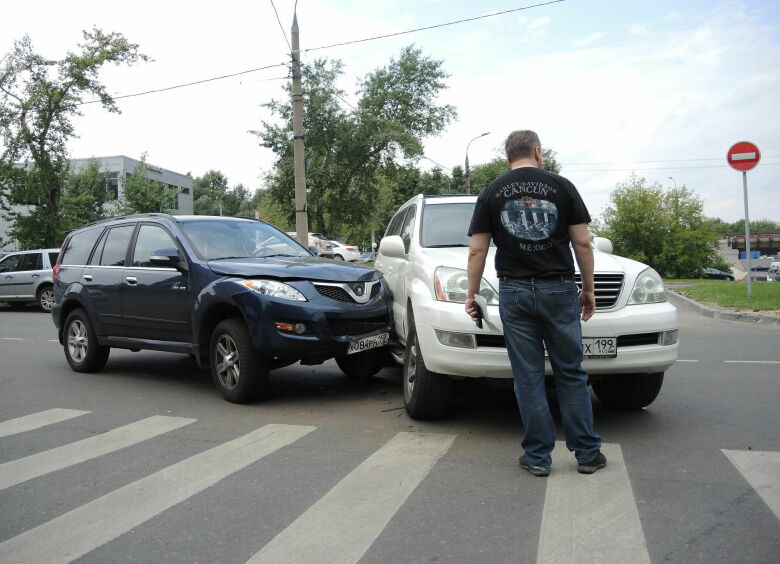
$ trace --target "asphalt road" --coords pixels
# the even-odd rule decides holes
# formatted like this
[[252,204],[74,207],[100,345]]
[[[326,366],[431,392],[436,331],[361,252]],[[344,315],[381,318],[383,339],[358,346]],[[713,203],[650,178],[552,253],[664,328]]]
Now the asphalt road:
[[399,369],[386,369],[368,383],[350,383],[332,362],[316,367],[293,366],[272,373],[270,398],[244,407],[223,401],[206,375],[187,356],[148,352],[113,351],[105,369],[97,374],[76,374],[68,368],[49,317],[30,309],[0,311],[0,561],[167,562],[393,562],[502,563],[580,562],[778,563],[780,550],[780,329],[707,318],[681,310],[681,360],[668,372],[661,395],[648,409],[632,412],[609,410],[593,400],[597,431],[602,435],[610,465],[592,476],[578,475],[573,457],[557,447],[551,477],[538,479],[516,468],[521,428],[511,391],[473,382],[460,382],[447,420],[417,423],[403,412]]

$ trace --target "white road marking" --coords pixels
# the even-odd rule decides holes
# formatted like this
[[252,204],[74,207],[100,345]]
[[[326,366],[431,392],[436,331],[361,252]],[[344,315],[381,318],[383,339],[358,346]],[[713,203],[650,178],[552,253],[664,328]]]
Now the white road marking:
[[50,342],[59,343],[59,340],[57,339],[52,339],[47,341]]
[[129,485],[123,487],[4,542],[0,546],[3,562],[70,562],[116,538],[164,511],[215,484],[226,477],[262,458],[294,442],[315,429],[315,427],[271,424],[182,461]]
[[723,452],[740,472],[769,507],[772,512],[780,519],[780,452],[762,451],[742,451],[721,449]]
[[780,361],[771,361],[751,360],[725,360],[724,363],[750,364],[780,364]]
[[22,341],[25,339],[21,338],[14,338],[7,337],[3,338],[0,338],[0,340],[13,341]]
[[326,562],[330,564],[350,564],[358,562],[397,511],[453,443],[455,435],[409,433],[400,433],[370,456],[290,525],[273,539],[248,561],[254,563],[309,564],[313,562]]
[[195,419],[163,416],[153,416],[134,423],[89,438],[8,462],[0,465],[0,489],[7,488],[54,471],[58,470],[119,450],[190,424],[196,421]]
[[0,437],[3,437],[36,429],[83,415],[90,413],[89,411],[56,408],[41,412],[13,419],[0,422]]
[[690,363],[697,363],[700,361],[698,360],[693,360],[679,359],[675,362]]
[[552,471],[548,479],[537,558],[537,564],[578,564],[596,562],[607,564],[623,564],[629,562],[633,564],[651,564],[636,505],[620,447],[616,444],[602,444],[602,451],[608,459],[608,466],[591,475],[580,475],[576,469],[576,461],[563,442],[557,442],[553,455]]

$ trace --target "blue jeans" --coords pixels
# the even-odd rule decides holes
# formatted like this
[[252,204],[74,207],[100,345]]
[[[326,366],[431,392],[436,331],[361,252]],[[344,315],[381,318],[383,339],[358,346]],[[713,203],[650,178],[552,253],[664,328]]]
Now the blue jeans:
[[514,388],[525,431],[522,442],[527,464],[549,468],[551,464],[551,453],[555,445],[556,430],[547,400],[545,386],[545,361],[544,344],[546,346],[553,371],[567,448],[574,453],[578,462],[590,461],[599,451],[602,439],[593,431],[593,416],[587,374],[582,368],[582,336],[577,288],[574,282],[555,280],[527,280],[502,278],[500,282],[499,310],[514,378]]

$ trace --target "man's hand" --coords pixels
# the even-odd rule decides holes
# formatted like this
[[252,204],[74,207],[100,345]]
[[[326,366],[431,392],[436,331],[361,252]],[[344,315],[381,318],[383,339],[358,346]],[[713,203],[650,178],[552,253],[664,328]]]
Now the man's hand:
[[474,298],[472,297],[470,298],[466,298],[465,305],[465,309],[466,313],[470,316],[472,320],[476,322],[478,318],[477,310],[475,306],[476,303]]
[[592,291],[582,291],[579,297],[579,301],[581,306],[582,316],[582,321],[587,322],[593,315],[595,311],[596,304],[595,297],[595,293]]

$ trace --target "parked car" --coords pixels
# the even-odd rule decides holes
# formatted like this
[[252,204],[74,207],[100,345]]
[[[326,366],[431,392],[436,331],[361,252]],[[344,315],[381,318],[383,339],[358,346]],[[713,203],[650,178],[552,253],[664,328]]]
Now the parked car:
[[0,302],[8,302],[14,304],[36,303],[39,309],[44,312],[50,312],[54,302],[52,271],[59,253],[59,249],[54,248],[12,252],[8,253],[0,259]]
[[772,282],[779,281],[780,279],[780,267],[774,267],[767,271],[767,279],[766,277],[767,282]]
[[[316,255],[326,258],[334,258],[333,247],[331,241],[325,238],[322,234],[309,232],[308,235],[308,247],[316,247],[317,251]],[[291,238],[296,239],[296,232],[286,232]]]
[[735,279],[734,275],[717,269],[711,268],[704,268],[702,271],[702,277],[708,279],[716,279],[734,281]]
[[359,262],[364,263],[373,263],[375,259],[376,255],[376,252],[371,251],[361,252]]
[[333,251],[334,259],[349,262],[359,261],[360,255],[358,247],[337,241],[331,241]]
[[[479,293],[483,300],[483,329],[478,329],[464,311],[467,283],[466,269],[469,241],[466,233],[476,201],[476,196],[418,196],[403,204],[391,220],[380,243],[375,267],[383,273],[392,294],[395,326],[401,347],[393,351],[395,360],[403,365],[403,391],[406,410],[414,418],[441,417],[446,410],[452,379],[471,378],[512,378],[511,371],[498,310],[498,281],[494,267],[495,247],[491,247]],[[678,358],[678,322],[676,308],[668,302],[661,277],[647,265],[612,254],[612,245],[607,239],[594,238],[596,313],[583,327],[584,368],[589,374],[594,392],[604,404],[625,408],[641,408],[653,402],[661,388],[665,372]],[[549,377],[553,371],[548,363],[546,369]]]
[[88,225],[69,234],[54,273],[55,305],[51,313],[69,366],[77,372],[94,372],[105,366],[111,347],[135,350],[146,349],[191,354],[202,367],[209,366],[214,383],[228,402],[247,402],[261,395],[268,383],[268,370],[298,362],[312,366],[333,357],[347,376],[359,378],[374,374],[381,368],[385,349],[391,337],[390,297],[381,275],[373,269],[314,257],[310,251],[268,223],[246,218],[144,214],[116,218]]

